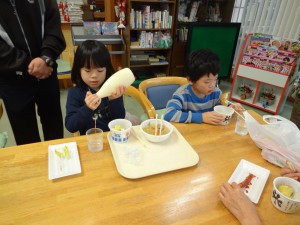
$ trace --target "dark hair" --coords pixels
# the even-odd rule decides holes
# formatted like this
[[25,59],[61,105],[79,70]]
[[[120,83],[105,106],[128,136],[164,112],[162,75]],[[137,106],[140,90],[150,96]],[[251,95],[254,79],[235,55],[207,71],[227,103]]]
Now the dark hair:
[[84,87],[85,85],[84,81],[82,80],[80,70],[84,67],[88,68],[89,69],[94,68],[105,67],[106,69],[106,76],[105,81],[115,72],[112,65],[110,55],[108,50],[104,44],[102,42],[94,40],[87,40],[83,42],[82,42],[78,47],[75,54],[71,76],[72,82],[76,84],[77,86]]
[[215,53],[208,49],[200,49],[202,50],[197,50],[190,53],[187,63],[186,68],[186,76],[191,80],[189,81],[195,82],[206,74],[208,77],[211,72],[215,77],[219,72],[220,68],[220,62],[219,58]]

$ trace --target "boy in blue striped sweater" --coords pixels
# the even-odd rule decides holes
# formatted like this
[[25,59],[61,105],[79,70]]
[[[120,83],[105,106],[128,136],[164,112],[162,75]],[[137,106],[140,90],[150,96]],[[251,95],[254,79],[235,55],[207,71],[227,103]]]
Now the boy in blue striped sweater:
[[[189,55],[188,64],[186,73],[188,84],[184,85],[177,89],[172,98],[168,103],[165,118],[168,121],[183,123],[206,123],[216,125],[224,120],[224,116],[213,111],[214,106],[221,105],[220,98],[222,93],[216,84],[217,84],[218,75],[220,68],[220,61],[217,55],[213,52],[209,50],[196,50]],[[242,110],[243,108],[240,103],[230,105],[237,110]]]

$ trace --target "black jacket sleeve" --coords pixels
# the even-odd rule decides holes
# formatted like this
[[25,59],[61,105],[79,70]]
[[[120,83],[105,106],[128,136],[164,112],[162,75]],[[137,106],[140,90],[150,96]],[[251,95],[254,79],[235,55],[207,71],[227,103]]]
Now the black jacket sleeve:
[[27,53],[25,51],[21,50],[18,49],[9,45],[0,37],[0,73],[4,72],[8,73],[16,71],[26,71],[26,68],[31,60]]
[[61,29],[60,15],[57,3],[55,0],[47,0],[49,1],[44,1],[45,3],[45,18],[44,31],[44,35],[41,52],[41,55],[45,55],[50,57],[53,59],[57,59],[57,58],[65,48],[66,46],[65,40]]

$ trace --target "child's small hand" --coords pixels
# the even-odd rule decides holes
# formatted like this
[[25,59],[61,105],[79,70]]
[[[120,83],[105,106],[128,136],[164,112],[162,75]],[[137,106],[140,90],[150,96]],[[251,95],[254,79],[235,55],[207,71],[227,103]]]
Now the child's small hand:
[[241,104],[239,103],[234,103],[229,106],[230,107],[236,110],[237,111],[244,111],[245,110]]
[[96,94],[93,94],[89,91],[87,91],[85,99],[85,104],[86,102],[87,107],[94,111],[99,106],[101,102],[101,98]]
[[123,95],[126,91],[126,87],[122,85],[118,87],[117,87],[114,93],[113,91],[110,97],[109,95],[109,100],[112,100],[118,98]]
[[202,121],[205,123],[216,125],[217,125],[225,119],[225,116],[220,114],[213,111],[209,112],[206,112],[202,114]]

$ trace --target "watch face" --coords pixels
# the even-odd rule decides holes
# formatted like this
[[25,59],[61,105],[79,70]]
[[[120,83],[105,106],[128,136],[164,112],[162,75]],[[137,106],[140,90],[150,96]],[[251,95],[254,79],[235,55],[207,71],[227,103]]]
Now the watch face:
[[46,62],[48,66],[53,66],[54,63],[52,59],[51,58],[47,58]]
[[53,66],[54,62],[51,58],[45,56],[41,56],[41,59],[45,61],[48,66]]

